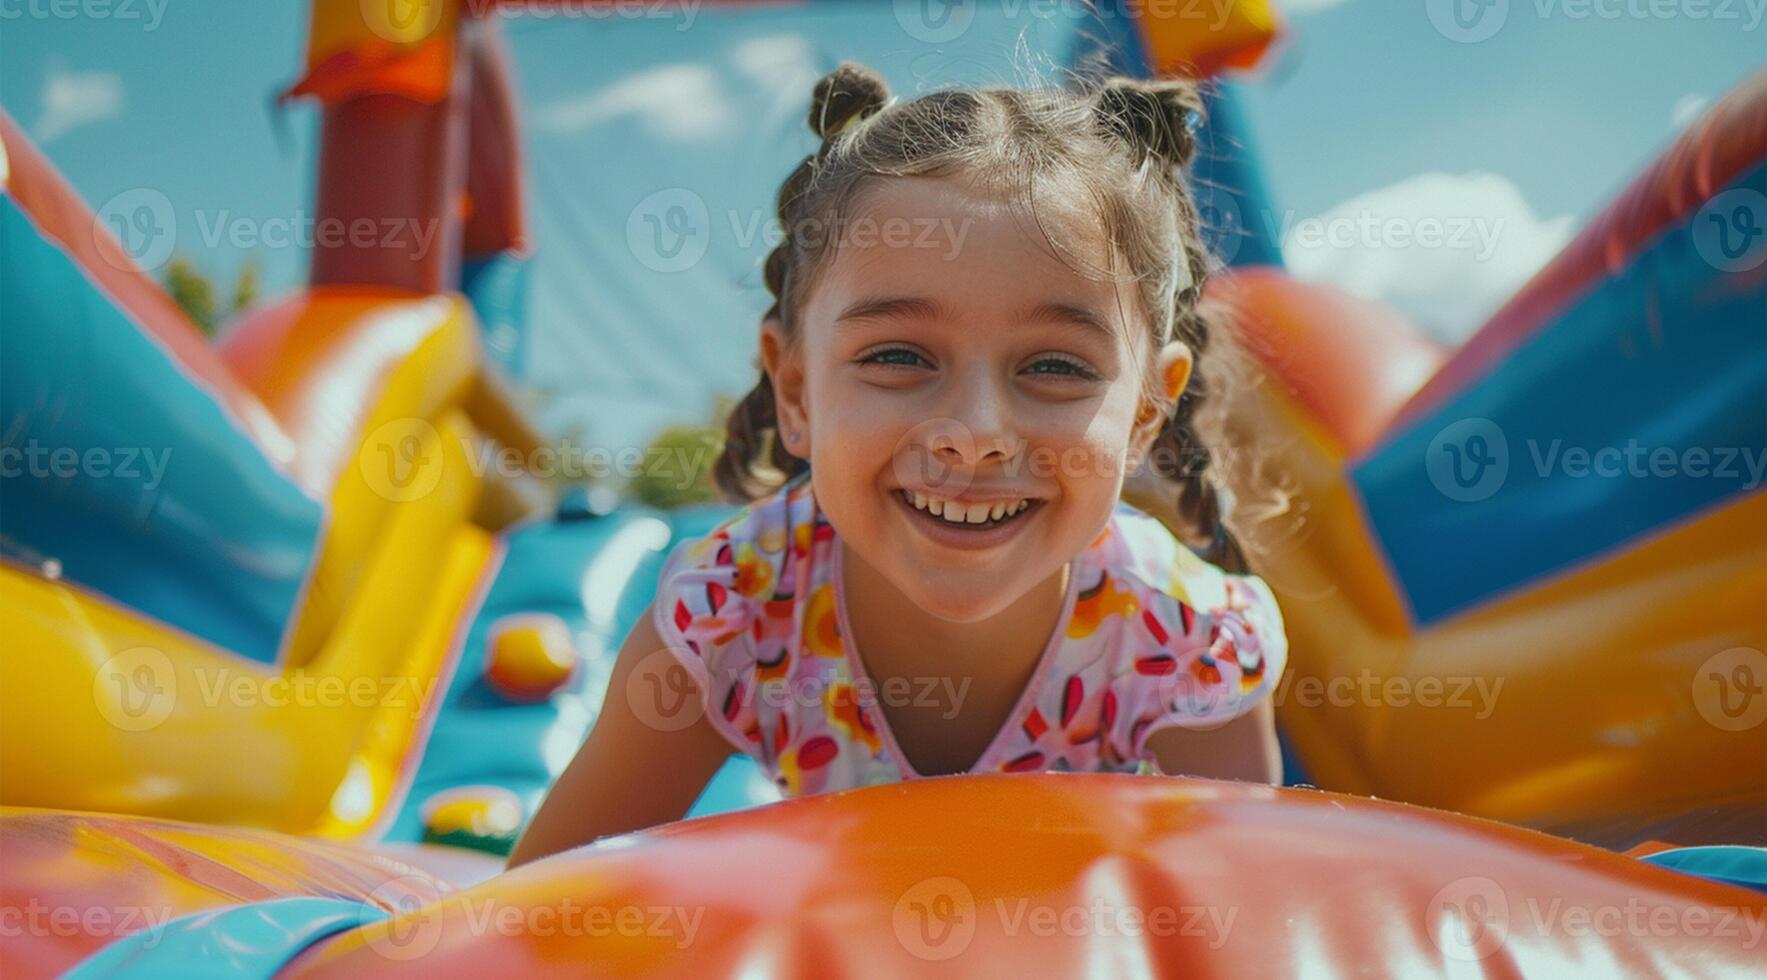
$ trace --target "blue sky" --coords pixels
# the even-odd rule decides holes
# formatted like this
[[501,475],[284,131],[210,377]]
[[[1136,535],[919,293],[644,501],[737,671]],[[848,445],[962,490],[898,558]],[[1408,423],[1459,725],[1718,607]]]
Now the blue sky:
[[[1445,337],[1461,337],[1663,147],[1700,108],[1761,67],[1767,42],[1762,0],[1499,0],[1500,29],[1473,44],[1452,39],[1431,20],[1449,0],[1306,0],[1289,4],[1294,37],[1263,73],[1241,87],[1247,115],[1278,212],[1261,218],[1295,232],[1284,250],[1296,272],[1393,302]],[[530,379],[556,400],[543,411],[555,428],[569,428],[683,375],[687,380],[631,423],[647,431],[676,411],[703,412],[713,391],[744,388],[752,327],[715,328],[695,321],[702,309],[671,304],[674,292],[646,288],[625,250],[624,219],[636,201],[570,198],[599,173],[648,194],[666,170],[673,185],[701,187],[710,203],[764,209],[788,159],[805,151],[797,118],[812,75],[834,57],[859,57],[883,68],[895,84],[995,79],[1011,44],[980,30],[937,51],[899,31],[871,5],[837,2],[817,7],[812,31],[802,13],[700,14],[688,31],[653,24],[515,23],[510,31],[529,125],[536,237],[550,264],[531,306],[553,332],[529,351]],[[95,206],[138,187],[163,193],[177,215],[177,249],[225,281],[252,254],[270,295],[299,285],[307,257],[298,247],[236,247],[215,229],[298,217],[310,206],[316,111],[304,103],[274,113],[271,97],[298,74],[305,31],[303,4],[203,0],[0,0],[0,101]],[[1367,214],[1477,216],[1493,234],[1477,256],[1358,243],[1349,247],[1308,245],[1306,221]],[[724,97],[754,131],[755,154],[734,160],[707,140],[668,126],[721,125],[710,107]],[[751,249],[711,252],[720,302],[758,309]],[[652,70],[697,102],[651,105],[656,87],[621,87],[621,79]],[[651,366],[589,382],[579,365],[611,354]]]
[[[1317,213],[1347,198],[1425,171],[1492,172],[1509,177],[1541,214],[1588,216],[1678,133],[1677,107],[1719,97],[1767,62],[1767,22],[1746,30],[1750,15],[1739,1],[1739,21],[1537,16],[1542,0],[1509,0],[1510,11],[1497,35],[1477,43],[1455,43],[1433,29],[1424,0],[1311,0],[1298,6],[1319,9],[1292,14],[1297,36],[1260,84],[1246,85],[1247,107],[1278,199],[1304,213]],[[1609,0],[1603,5],[1622,10],[1627,0]],[[1558,0],[1560,10],[1581,9]]]

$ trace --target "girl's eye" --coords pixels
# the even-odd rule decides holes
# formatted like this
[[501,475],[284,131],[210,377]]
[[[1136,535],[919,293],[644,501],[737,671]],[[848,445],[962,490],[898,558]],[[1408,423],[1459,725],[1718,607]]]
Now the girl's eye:
[[1046,355],[1031,364],[1027,369],[1030,374],[1063,377],[1073,377],[1085,379],[1096,379],[1098,374],[1077,359],[1052,355]]
[[917,352],[903,348],[890,348],[877,351],[861,358],[860,363],[865,364],[873,363],[904,367],[914,367],[925,362]]

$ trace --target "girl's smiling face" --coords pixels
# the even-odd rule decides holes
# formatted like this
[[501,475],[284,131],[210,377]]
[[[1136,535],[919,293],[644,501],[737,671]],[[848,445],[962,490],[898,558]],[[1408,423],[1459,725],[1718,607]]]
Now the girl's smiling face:
[[1169,343],[1149,366],[1154,341],[1133,282],[1113,282],[1111,256],[1098,221],[1076,207],[1044,207],[1038,217],[1048,234],[996,198],[955,180],[914,177],[880,179],[858,196],[844,241],[828,255],[809,289],[791,342],[773,320],[763,326],[763,360],[776,392],[780,432],[790,453],[809,460],[818,505],[852,550],[927,612],[952,622],[975,622],[996,615],[1087,548],[1105,526],[1121,491],[1126,463],[1145,453],[1171,404],[1146,397],[1150,369],[1181,391],[1190,362],[1183,343]]

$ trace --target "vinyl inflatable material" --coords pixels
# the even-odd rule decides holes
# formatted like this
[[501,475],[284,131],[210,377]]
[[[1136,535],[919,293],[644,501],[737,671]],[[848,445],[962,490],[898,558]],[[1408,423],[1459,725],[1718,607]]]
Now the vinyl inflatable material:
[[1758,468],[1767,461],[1767,224],[1751,224],[1749,200],[1767,222],[1767,73],[1758,74],[1712,108],[1451,358],[1387,311],[1271,269],[1243,267],[1220,279],[1213,296],[1273,382],[1237,392],[1231,420],[1241,479],[1274,483],[1295,504],[1259,529],[1258,567],[1279,596],[1290,637],[1291,665],[1275,700],[1308,779],[1320,785],[1552,828],[1629,817],[1652,823],[1714,803],[1756,814],[1748,844],[1767,842],[1767,493]]
[[[1759,969],[1767,896],[1529,831],[1429,810],[1326,793],[1197,780],[1104,775],[1018,774],[943,778],[813,797],[607,840],[459,889],[398,863],[384,866],[379,886],[334,851],[253,834],[221,833],[199,844],[206,859],[190,869],[219,883],[199,886],[167,863],[99,864],[132,821],[102,818],[98,844],[76,844],[90,816],[13,813],[0,822],[0,847],[31,850],[18,882],[76,910],[107,905],[119,894],[154,904],[190,892],[158,927],[166,942],[131,944],[132,969],[178,968],[177,950],[205,927],[234,936],[243,915],[274,897],[322,895],[341,902],[270,905],[265,915],[294,920],[280,948],[253,947],[266,976],[309,977],[602,975],[823,977],[1089,975],[1288,977],[1303,975],[1446,976],[1746,976]],[[38,939],[6,946],[12,966],[62,964],[78,947]],[[262,884],[232,880],[227,869],[272,858],[279,871]],[[178,827],[148,826],[149,841],[178,835]],[[230,906],[215,893],[245,888]],[[366,909],[350,924],[348,902]]]

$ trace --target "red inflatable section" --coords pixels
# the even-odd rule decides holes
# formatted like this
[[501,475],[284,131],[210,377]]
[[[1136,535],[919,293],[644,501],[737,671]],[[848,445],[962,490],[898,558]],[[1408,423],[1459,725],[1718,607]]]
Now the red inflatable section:
[[287,974],[311,977],[596,975],[685,977],[1076,976],[1268,977],[1757,975],[1763,960],[1760,929],[1767,921],[1767,898],[1537,833],[1419,808],[1323,793],[1201,780],[1109,775],[1017,775],[931,779],[809,798],[618,838],[518,869],[395,919],[344,933],[293,962]]
[[463,860],[444,866],[444,855],[407,848],[400,852],[377,853],[255,830],[201,825],[136,816],[0,807],[0,978],[58,976],[120,938],[196,914],[282,898],[317,897],[353,900],[391,911],[412,908],[451,888],[449,882],[422,869],[425,862],[470,881],[484,876]]
[[1347,455],[1360,452],[1374,443],[1400,407],[1441,367],[1449,352],[1391,308],[1329,287],[1293,279],[1282,269],[1265,265],[1230,268],[1208,282],[1206,297],[1218,315],[1233,324],[1233,334],[1262,369],[1270,374]]

